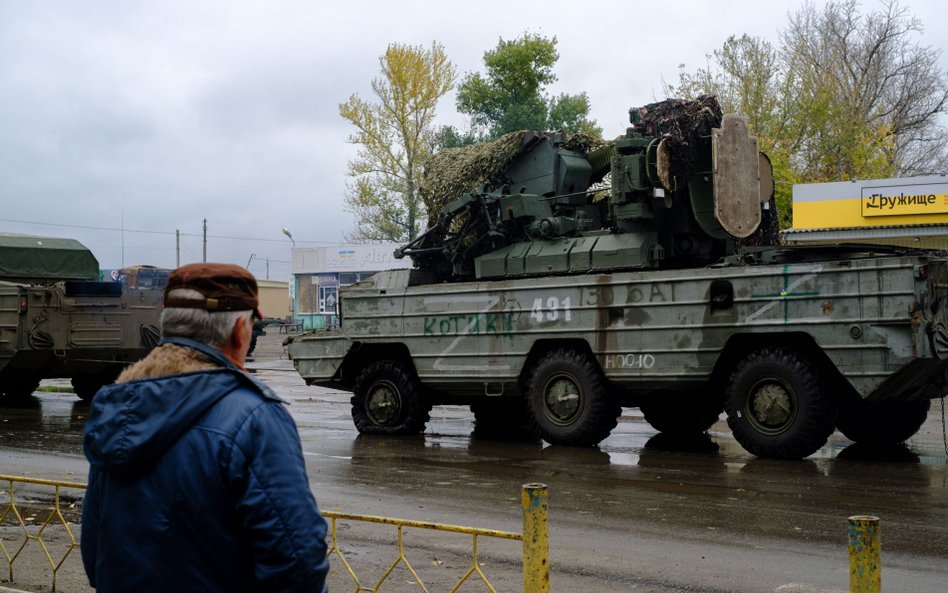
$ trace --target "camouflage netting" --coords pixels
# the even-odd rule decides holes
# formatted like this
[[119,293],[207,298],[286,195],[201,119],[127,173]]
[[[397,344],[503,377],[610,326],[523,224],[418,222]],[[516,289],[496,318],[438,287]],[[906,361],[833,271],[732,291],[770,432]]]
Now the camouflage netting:
[[[670,174],[676,187],[666,188],[672,191],[684,189],[694,163],[694,152],[690,149],[700,137],[710,136],[713,128],[720,127],[723,116],[722,110],[714,95],[703,95],[692,101],[671,99],[655,103],[633,110],[633,117],[638,120],[634,127],[634,131],[646,136],[660,137],[668,140],[671,157]],[[761,224],[757,231],[745,239],[735,239],[735,247],[743,247],[776,245],[780,243],[775,201],[771,199],[769,209],[764,211]]]
[[673,187],[666,187],[670,191],[685,190],[695,159],[694,147],[701,137],[710,137],[713,128],[720,127],[723,116],[722,110],[715,97],[710,95],[703,95],[692,101],[671,99],[647,105],[633,110],[634,131],[644,136],[662,138],[667,144],[671,158],[669,173]]
[[[441,210],[446,204],[486,185],[495,188],[501,187],[506,181],[502,176],[503,171],[520,155],[533,145],[538,139],[552,137],[552,133],[526,131],[520,131],[507,134],[494,141],[447,149],[436,154],[428,161],[419,191],[428,213],[428,227],[432,226],[437,220]],[[566,149],[585,154],[606,144],[601,140],[585,134],[576,134],[566,139],[562,145]]]

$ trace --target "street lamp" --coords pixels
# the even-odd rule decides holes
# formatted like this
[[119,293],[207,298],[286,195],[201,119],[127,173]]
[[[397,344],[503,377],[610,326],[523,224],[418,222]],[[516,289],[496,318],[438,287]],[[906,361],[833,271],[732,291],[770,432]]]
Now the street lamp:
[[[295,296],[295,279],[293,274],[292,255],[291,256],[291,261],[290,280],[288,284],[291,314],[295,320],[296,309]],[[295,250],[295,241],[292,235],[288,229],[284,227],[281,232],[291,240],[293,249]]]
[[249,258],[246,266],[244,268],[249,270],[249,266],[253,259],[256,255],[255,253],[252,253]]

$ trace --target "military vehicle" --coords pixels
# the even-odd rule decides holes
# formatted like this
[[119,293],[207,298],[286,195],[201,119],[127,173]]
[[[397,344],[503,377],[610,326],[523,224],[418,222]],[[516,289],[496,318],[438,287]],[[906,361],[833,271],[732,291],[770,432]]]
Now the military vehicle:
[[0,393],[9,398],[27,397],[34,392],[43,378],[70,378],[76,395],[85,400],[91,399],[102,385],[112,382],[125,366],[143,357],[159,340],[160,291],[124,289],[119,282],[99,282],[99,263],[91,252],[76,240],[3,234],[0,238]]
[[[740,116],[721,116],[715,101],[706,98],[694,103],[668,102],[631,110],[631,129],[611,145],[574,150],[558,135],[527,133],[482,187],[446,204],[427,232],[395,253],[412,257],[416,268],[379,273],[341,292],[341,327],[292,337],[287,349],[306,383],[351,391],[353,422],[362,433],[407,434],[423,431],[433,404],[469,404],[477,426],[527,431],[554,445],[596,446],[616,425],[622,407],[638,407],[655,430],[683,435],[708,430],[724,411],[733,436],[747,451],[762,457],[801,458],[820,450],[836,427],[855,442],[900,443],[915,433],[927,417],[931,399],[945,395],[948,341],[948,261],[925,251],[869,246],[794,248],[767,246],[773,228],[772,171]],[[608,190],[601,181],[606,172],[612,173]]]

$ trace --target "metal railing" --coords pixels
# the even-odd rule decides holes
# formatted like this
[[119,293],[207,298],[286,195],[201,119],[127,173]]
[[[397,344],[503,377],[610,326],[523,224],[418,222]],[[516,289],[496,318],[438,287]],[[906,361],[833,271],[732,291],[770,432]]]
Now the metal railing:
[[[547,510],[547,486],[540,484],[527,484],[522,487],[523,531],[518,533],[392,518],[327,511],[322,513],[329,522],[329,548],[327,552],[331,562],[334,556],[355,583],[355,593],[366,592],[377,593],[399,565],[403,565],[413,577],[421,591],[428,593],[427,588],[406,555],[403,537],[405,529],[421,529],[470,535],[472,539],[471,565],[449,592],[454,593],[466,582],[476,575],[491,593],[498,593],[482,569],[478,554],[479,538],[485,537],[521,541],[523,549],[523,593],[549,593],[549,572]],[[8,498],[0,515],[0,526],[11,523],[23,533],[9,549],[0,537],[0,549],[7,564],[10,582],[14,581],[14,565],[31,543],[38,544],[52,572],[52,591],[56,591],[57,575],[65,561],[79,545],[68,521],[63,514],[61,490],[65,488],[85,490],[86,484],[1,475],[0,482],[8,482]],[[371,588],[365,586],[347,559],[339,541],[338,521],[353,521],[396,526],[397,555],[385,573]],[[17,484],[47,486],[55,488],[52,502],[17,501]],[[56,560],[45,538],[51,529],[62,525],[66,538],[65,550]],[[23,509],[29,506],[42,506],[45,518],[37,523],[32,520],[36,513],[24,515]]]
[[[322,514],[330,521],[330,545],[327,555],[336,557],[349,575],[355,586],[355,593],[369,592],[378,593],[400,563],[411,574],[417,587],[425,593],[430,591],[407,557],[404,544],[404,532],[406,528],[429,530],[470,535],[472,539],[471,564],[448,592],[455,593],[475,574],[491,593],[497,593],[496,589],[480,566],[478,551],[479,538],[485,537],[522,541],[523,593],[549,593],[548,509],[547,488],[544,484],[527,484],[522,487],[521,500],[523,515],[523,529],[521,533],[465,527],[452,525],[327,511]],[[340,520],[354,521],[395,526],[397,553],[385,572],[372,586],[366,586],[348,561],[340,544],[337,526]]]
[[[85,490],[86,484],[0,475],[0,482],[7,482],[7,500],[0,515],[0,525],[11,522],[22,531],[22,540],[17,540],[18,546],[7,547],[0,538],[0,550],[7,564],[9,582],[14,580],[14,564],[28,546],[34,541],[38,544],[52,572],[52,590],[55,591],[57,575],[64,562],[78,545],[77,541],[62,511],[62,488]],[[55,487],[54,496],[52,503],[32,503],[42,507],[45,518],[39,522],[31,520],[37,516],[28,514],[25,519],[23,512],[31,503],[24,501],[17,505],[16,484],[26,484]],[[54,559],[49,543],[44,537],[51,539],[49,531],[61,525],[66,537],[66,549],[60,558]],[[48,504],[53,505],[47,509]]]
[[[498,593],[481,568],[478,555],[478,538],[485,537],[522,541],[523,593],[549,593],[548,497],[547,488],[544,484],[525,484],[521,491],[521,503],[523,515],[522,532],[518,533],[434,523],[329,511],[322,513],[330,521],[328,557],[336,557],[355,584],[355,593],[369,592],[377,593],[399,564],[403,564],[423,593],[429,591],[407,558],[403,538],[405,529],[422,529],[470,535],[472,539],[471,565],[449,592],[456,593],[472,576],[477,575],[491,593]],[[0,475],[0,482],[6,482],[8,499],[0,512],[0,527],[11,521],[23,534],[14,547],[9,549],[0,536],[0,552],[7,564],[10,583],[14,581],[14,564],[33,541],[38,544],[52,572],[52,591],[56,590],[57,575],[66,560],[79,545],[63,512],[62,489],[85,490],[87,484],[80,483]],[[363,585],[339,544],[338,521],[353,521],[396,526],[397,555],[381,578],[370,588]],[[881,561],[879,529],[879,518],[871,516],[854,516],[849,518],[849,568],[851,593],[879,593],[881,589]],[[54,487],[53,502],[31,501],[17,502],[17,484]],[[61,524],[66,542],[62,556],[55,560],[44,535]],[[35,513],[24,518],[23,510],[33,505],[48,510],[43,521],[34,521]]]

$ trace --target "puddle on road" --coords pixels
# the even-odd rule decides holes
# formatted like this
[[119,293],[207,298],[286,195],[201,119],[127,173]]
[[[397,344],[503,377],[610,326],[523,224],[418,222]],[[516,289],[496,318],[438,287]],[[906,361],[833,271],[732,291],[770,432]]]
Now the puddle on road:
[[0,447],[5,447],[57,453],[82,454],[82,434],[88,413],[89,405],[71,394],[39,392],[33,396],[14,402],[0,401]]

